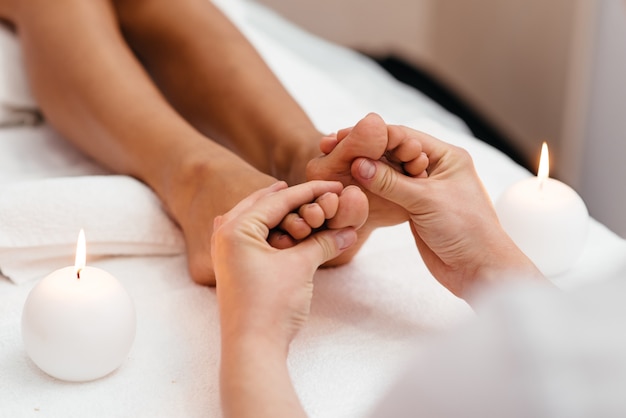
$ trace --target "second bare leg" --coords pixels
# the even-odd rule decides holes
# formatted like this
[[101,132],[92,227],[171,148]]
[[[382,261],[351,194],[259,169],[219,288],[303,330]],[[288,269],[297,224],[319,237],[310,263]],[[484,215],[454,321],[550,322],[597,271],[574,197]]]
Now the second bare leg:
[[320,154],[316,144],[321,136],[305,113],[284,88],[253,47],[235,26],[208,0],[120,0],[114,2],[124,35],[170,102],[190,123],[207,136],[228,147],[259,170],[293,184],[303,181],[306,162]]
[[214,217],[228,210],[251,192],[273,183],[275,179],[257,170],[225,148],[208,139],[190,125],[164,98],[122,37],[114,8],[109,1],[60,0],[53,2],[46,0],[18,1],[8,18],[15,25],[23,48],[30,83],[47,120],[80,149],[113,171],[137,177],[154,189],[185,234],[191,275],[197,282],[214,283],[209,247]]

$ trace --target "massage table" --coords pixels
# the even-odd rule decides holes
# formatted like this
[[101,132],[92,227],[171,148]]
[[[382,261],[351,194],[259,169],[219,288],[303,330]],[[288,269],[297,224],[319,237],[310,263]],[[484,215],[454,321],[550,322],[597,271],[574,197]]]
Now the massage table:
[[[29,107],[36,108],[19,68],[19,44],[7,31],[2,36],[0,103],[13,121],[0,128],[0,342],[0,417],[221,417],[218,380],[220,351],[219,320],[215,289],[195,284],[189,277],[181,233],[166,215],[154,194],[137,180],[107,172],[67,143],[49,124],[41,123]],[[291,344],[288,365],[296,390],[307,413],[312,417],[365,417],[385,395],[422,343],[435,335],[461,326],[475,315],[468,305],[441,286],[427,270],[416,249],[407,224],[378,229],[348,265],[317,271],[310,319]],[[532,174],[495,149],[476,139],[459,119],[416,90],[397,82],[368,58],[305,32],[263,6],[246,0],[224,1],[217,3],[249,39],[322,132],[332,132],[355,123],[369,112],[378,112],[388,123],[403,124],[429,133],[469,151],[488,192],[494,201],[511,184]],[[87,263],[110,272],[121,281],[133,300],[137,317],[136,338],[127,359],[118,369],[102,379],[83,383],[67,383],[44,374],[27,356],[20,333],[22,307],[32,287],[49,272],[72,264],[79,229],[84,227],[87,238]],[[569,272],[549,279],[566,291],[592,283],[626,275],[626,242],[592,218],[583,254]]]

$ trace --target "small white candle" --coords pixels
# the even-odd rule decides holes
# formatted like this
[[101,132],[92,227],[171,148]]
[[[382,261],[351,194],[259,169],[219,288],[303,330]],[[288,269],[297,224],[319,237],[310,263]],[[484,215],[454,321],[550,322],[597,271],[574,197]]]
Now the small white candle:
[[568,270],[580,256],[586,240],[589,220],[587,208],[580,196],[570,186],[549,177],[549,159],[547,145],[543,143],[537,177],[525,179],[514,184],[498,199],[495,206],[502,226],[518,246],[536,265],[547,276],[555,276]]
[[118,280],[105,271],[94,267],[85,266],[85,243],[84,234],[81,229],[79,236],[75,266],[66,267],[55,271],[40,281],[31,291],[25,303],[22,316],[22,335],[27,353],[36,365],[49,375],[62,380],[71,381],[89,381],[103,377],[119,367],[128,355],[135,335],[136,317],[132,300]]

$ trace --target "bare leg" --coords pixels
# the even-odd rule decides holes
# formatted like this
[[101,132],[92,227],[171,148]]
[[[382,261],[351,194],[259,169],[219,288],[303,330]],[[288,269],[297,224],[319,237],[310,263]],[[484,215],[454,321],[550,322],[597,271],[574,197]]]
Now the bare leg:
[[[43,0],[18,1],[0,0],[0,14],[16,26],[23,45],[31,85],[46,117],[62,134],[85,152],[114,171],[135,176],[153,188],[185,234],[191,275],[198,282],[212,284],[214,280],[209,249],[213,217],[226,211],[251,192],[274,182],[267,172],[293,183],[303,181],[306,162],[319,152],[310,146],[320,135],[237,30],[206,0],[185,0],[172,6],[163,0],[139,1],[127,0],[117,10],[110,1],[61,0],[54,2]],[[346,160],[331,157],[311,171],[326,178],[345,178]],[[127,44],[120,27],[168,99],[164,97]],[[204,135],[199,130],[211,135],[238,152],[259,170]],[[384,223],[379,220],[368,223],[361,234],[361,244],[374,227]],[[367,153],[349,151],[353,142],[346,138],[343,155],[371,156]],[[349,260],[359,247],[354,245],[352,253],[343,255],[337,263]],[[348,219],[338,215],[335,222],[340,223]],[[177,20],[168,19],[168,13],[173,13]],[[259,105],[259,98],[267,101]]]
[[197,282],[214,283],[209,247],[214,217],[226,211],[251,192],[275,182],[273,178],[258,171],[228,150],[203,136],[172,108],[151,80],[122,37],[112,4],[107,1],[62,0],[51,2],[47,0],[18,1],[4,17],[15,25],[23,47],[30,83],[46,118],[67,138],[88,154],[114,171],[135,176],[145,182],[155,190],[173,217],[181,226],[185,234],[191,275]]
[[181,114],[205,135],[227,146],[259,170],[293,184],[304,180],[305,165],[312,158],[319,155],[317,144],[321,135],[304,112],[283,87],[252,46],[211,1],[205,0],[114,0],[124,35],[168,99]]

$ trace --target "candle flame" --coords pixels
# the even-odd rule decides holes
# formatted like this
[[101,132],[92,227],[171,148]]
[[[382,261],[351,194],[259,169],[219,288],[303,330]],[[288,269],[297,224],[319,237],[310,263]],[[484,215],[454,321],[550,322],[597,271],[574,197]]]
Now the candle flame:
[[78,279],[80,279],[80,274],[81,270],[85,267],[86,261],[86,246],[84,230],[81,229],[78,236],[76,252],[75,263],[75,272]]
[[541,150],[540,161],[537,176],[542,183],[545,179],[549,177],[549,153],[547,143],[543,142]]

